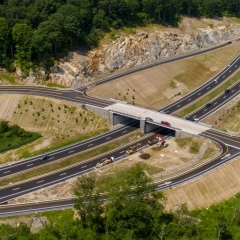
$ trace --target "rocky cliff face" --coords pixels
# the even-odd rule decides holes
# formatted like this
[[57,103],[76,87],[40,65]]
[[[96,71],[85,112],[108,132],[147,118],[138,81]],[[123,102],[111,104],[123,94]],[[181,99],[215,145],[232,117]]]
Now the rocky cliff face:
[[108,74],[121,69],[124,69],[152,62],[162,58],[170,57],[192,51],[194,51],[220,43],[234,38],[240,35],[240,24],[232,24],[228,26],[219,26],[215,28],[202,28],[198,29],[193,33],[184,33],[174,30],[164,31],[157,30],[153,32],[149,33],[145,31],[138,30],[136,34],[125,37],[119,37],[114,41],[107,45],[103,45],[99,49],[90,52],[85,56],[79,53],[74,52],[70,53],[68,57],[51,68],[51,73],[49,76],[49,81],[69,87],[77,87],[91,80]]

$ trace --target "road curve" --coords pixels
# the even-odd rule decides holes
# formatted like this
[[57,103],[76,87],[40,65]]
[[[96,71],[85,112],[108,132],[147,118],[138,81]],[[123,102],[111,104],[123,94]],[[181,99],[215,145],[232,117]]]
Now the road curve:
[[[72,92],[73,91],[64,91],[66,92],[65,96],[58,93],[58,91],[48,91],[44,90],[47,88],[42,89],[38,92],[39,91],[33,91],[28,89],[24,89],[22,88],[15,91],[12,91],[12,85],[10,90],[10,88],[6,89],[2,88],[0,88],[1,93],[3,89],[4,93],[7,93],[5,92],[12,93],[23,93],[25,94],[27,90],[29,91],[28,94],[37,95],[41,95],[63,99],[72,101],[70,96]],[[10,198],[17,196],[16,192],[21,192],[20,196],[24,193],[28,192],[30,186],[29,184],[25,190],[23,186],[18,185],[8,189],[9,190],[3,189],[2,190],[3,192],[0,192],[0,197],[1,195],[0,201],[6,201]],[[223,153],[226,155],[227,154],[231,154],[223,161],[228,161],[232,159],[232,157],[238,156],[238,148],[233,147],[231,146],[229,147],[224,144],[222,140],[218,143],[221,144],[221,145],[224,150],[225,146],[227,150]],[[181,182],[185,181],[189,181],[189,179],[193,179],[194,177],[198,176],[199,172],[195,172],[197,173],[191,177],[187,177],[187,179],[182,176],[181,178],[177,179],[171,181],[171,186],[175,186]],[[86,103],[85,100],[86,99],[77,99],[78,93],[82,94],[85,98],[87,89],[78,89],[78,90],[74,92],[76,93],[75,97],[73,101],[75,102]],[[209,166],[204,166],[205,168],[210,169],[217,166],[222,163],[218,163],[217,164],[217,160],[219,160],[218,162],[224,158],[224,156],[223,155],[220,159],[217,159],[214,161],[216,164],[212,166],[208,165]],[[157,187],[158,190],[168,188],[170,187],[165,185],[167,184],[159,184]],[[44,186],[48,185],[48,183],[46,183],[44,179],[40,180],[38,179],[36,183],[42,185],[42,182]],[[105,104],[111,104],[110,102],[108,103],[107,100],[103,100],[105,101],[100,104],[104,104],[100,106],[102,106]],[[90,171],[91,169],[92,168],[87,168],[89,169],[82,170],[82,172]],[[4,191],[8,191],[6,192],[5,193],[9,196],[5,198],[4,194]],[[220,141],[218,139],[214,137],[215,142],[216,141]],[[29,190],[36,190],[36,186],[34,189],[34,187]],[[66,175],[64,173],[59,173],[60,177],[60,174],[64,174],[62,176]],[[38,86],[35,90],[39,90]],[[52,180],[55,182],[55,183],[59,181]],[[203,136],[205,137],[209,137],[208,134],[207,136]],[[91,98],[91,102],[93,99],[95,98]],[[203,172],[199,170],[201,174]],[[119,158],[120,156],[120,151],[119,153]],[[90,104],[89,101],[87,103]],[[79,169],[80,171],[81,173],[81,169]],[[98,161],[100,160],[99,158]],[[78,173],[79,175],[79,170]]]

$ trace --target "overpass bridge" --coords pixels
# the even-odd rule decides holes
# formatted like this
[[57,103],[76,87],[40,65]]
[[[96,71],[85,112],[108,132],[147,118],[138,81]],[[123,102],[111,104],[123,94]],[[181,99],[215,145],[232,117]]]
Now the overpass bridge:
[[211,126],[201,123],[194,122],[186,120],[173,116],[147,109],[141,107],[120,102],[117,102],[102,109],[108,113],[108,119],[112,125],[115,125],[123,122],[129,119],[134,119],[140,121],[140,128],[142,133],[147,133],[160,126],[171,129],[175,130],[177,135],[180,137],[181,134],[186,133],[192,135],[198,135],[212,128]]

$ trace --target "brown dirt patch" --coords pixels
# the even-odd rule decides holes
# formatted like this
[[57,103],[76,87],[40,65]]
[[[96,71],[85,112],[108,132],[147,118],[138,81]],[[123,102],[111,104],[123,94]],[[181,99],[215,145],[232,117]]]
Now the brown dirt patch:
[[144,153],[139,156],[139,157],[144,160],[146,160],[150,158],[152,156],[150,154]]

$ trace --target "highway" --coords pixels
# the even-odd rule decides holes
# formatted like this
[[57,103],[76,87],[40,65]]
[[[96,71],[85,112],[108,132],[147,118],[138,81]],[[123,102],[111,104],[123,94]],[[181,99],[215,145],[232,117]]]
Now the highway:
[[[158,111],[163,113],[170,114],[189,104],[193,102],[207,93],[211,91],[217,86],[224,82],[230,76],[235,72],[237,71],[240,65],[240,54],[238,54],[224,69],[211,79],[193,91],[177,101],[164,107],[164,108],[159,109]],[[237,92],[233,93],[236,94],[236,93]],[[238,88],[237,91],[239,90]]]
[[[0,189],[0,203],[6,202],[11,199],[36,190],[58,183],[79,175],[83,173],[89,172],[95,169],[96,164],[102,160],[102,159],[109,158],[113,156],[115,159],[115,161],[121,160],[126,154],[126,150],[130,147],[127,145],[114,150],[110,153],[105,154],[97,157],[93,160],[88,162],[79,163],[64,169],[62,169],[53,173],[46,174],[45,176],[38,178],[34,180],[27,181],[23,183],[6,186]],[[173,135],[173,131],[166,129],[161,130],[161,134],[165,137]],[[147,140],[153,137],[151,136],[145,138],[137,142],[141,142],[141,147],[145,148],[148,144]]]
[[138,129],[139,127],[139,122],[134,121],[136,122],[129,124],[97,136],[93,138],[73,144],[69,146],[53,151],[49,154],[50,158],[41,162],[42,155],[38,156],[25,160],[3,166],[0,167],[0,179],[7,176],[23,171],[28,171],[32,168],[42,166],[47,163],[51,163],[57,160],[64,158],[68,158],[72,156],[80,153],[91,148],[96,147],[104,143],[110,142],[115,139],[130,133]]
[[[71,177],[79,175],[81,173],[91,171],[97,162],[99,162],[103,157],[96,159],[87,166],[80,165],[72,168],[67,171],[60,171],[54,174],[50,174],[44,178],[40,178],[36,180],[8,187],[0,190],[0,202],[5,202],[10,199],[46,186],[63,181]],[[87,91],[87,87],[80,88],[75,91],[69,90],[58,90],[41,87],[11,86],[0,86],[0,93],[16,93],[46,96],[66,100],[103,107],[113,103],[110,101],[96,98],[88,96]],[[181,107],[185,104],[189,104],[190,101],[185,102],[187,97],[194,101],[193,96],[197,98],[210,91],[218,84],[226,79],[226,78],[239,68],[239,54],[236,59],[220,73],[216,77],[218,81],[210,80],[211,85],[207,85],[205,84],[193,92],[189,94],[175,104],[172,104],[164,108],[159,110],[169,114],[170,113]],[[233,141],[228,140],[228,147],[224,142],[224,136],[219,132],[210,132],[202,136],[213,139],[219,143],[224,151],[222,156],[214,161],[215,165],[211,166],[207,165],[202,169],[195,170],[200,174],[205,168],[210,169],[223,161],[221,161],[224,155],[231,154],[224,161],[228,161],[232,159],[233,156],[238,156],[238,146],[239,139],[237,138]],[[14,164],[11,166],[6,166],[5,170],[9,171],[9,169],[15,169],[11,174],[19,168],[26,169],[26,165],[21,164],[14,166]],[[116,159],[123,157],[126,149],[124,148],[113,153]],[[184,176],[182,176],[178,179],[171,180],[171,186],[176,186],[178,181],[184,182]],[[224,101],[231,100],[231,94],[227,93]],[[159,184],[158,188],[167,188],[166,184]],[[192,179],[199,175],[192,173]],[[143,140],[142,146],[147,145]],[[206,115],[211,113],[210,108],[208,114],[205,110]],[[222,141],[218,139],[221,134]],[[189,181],[189,177],[187,177],[185,181]],[[67,147],[66,150],[69,154],[69,150]],[[52,160],[58,159],[55,156]],[[180,107],[177,107],[180,101]],[[212,134],[216,136],[208,136]],[[58,156],[61,157],[61,152]],[[35,162],[40,160],[35,159]],[[201,94],[198,93],[202,90]],[[115,76],[115,78],[120,76]]]

